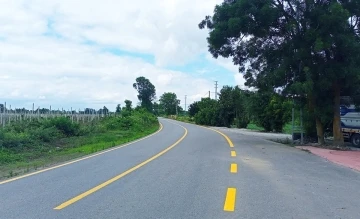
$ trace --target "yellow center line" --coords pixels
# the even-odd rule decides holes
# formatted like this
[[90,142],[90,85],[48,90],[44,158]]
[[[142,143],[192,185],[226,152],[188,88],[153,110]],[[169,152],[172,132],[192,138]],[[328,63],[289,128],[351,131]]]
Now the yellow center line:
[[237,164],[236,163],[232,163],[230,167],[230,172],[233,173],[237,173]]
[[217,130],[211,128],[205,127],[206,128],[216,132],[223,136],[226,140],[231,148],[235,147],[234,146],[233,142],[232,142],[228,136],[221,132]]
[[163,129],[163,125],[160,123],[159,122],[160,125],[159,130],[152,134],[139,139],[120,146],[105,150],[101,152],[97,153],[77,159],[62,164],[47,168],[34,172],[20,176],[16,177],[6,180],[0,182],[0,185],[24,178],[35,175],[41,173],[51,170],[55,169],[72,164],[81,161],[110,152],[111,151],[117,150],[119,149],[133,144],[146,139],[157,134]]
[[228,187],[227,192],[225,199],[224,207],[224,211],[234,211],[235,207],[236,195],[236,188],[229,188]]
[[173,144],[159,153],[148,159],[137,165],[118,175],[110,179],[91,189],[85,192],[84,192],[77,196],[65,202],[54,208],[56,210],[60,210],[76,202],[93,193],[116,181],[134,171],[154,160],[156,159],[170,150],[182,141],[186,136],[188,132],[186,128],[180,125],[178,126],[181,126],[185,131],[184,135]]
[[231,151],[231,157],[236,157],[236,151]]
[[[207,129],[211,130],[212,131],[216,132],[223,136],[226,140],[231,148],[235,147],[234,146],[233,142],[231,140],[228,136],[221,132],[215,129],[210,128],[205,126],[200,125],[192,124],[193,125]],[[177,124],[179,123],[170,122],[170,123]]]

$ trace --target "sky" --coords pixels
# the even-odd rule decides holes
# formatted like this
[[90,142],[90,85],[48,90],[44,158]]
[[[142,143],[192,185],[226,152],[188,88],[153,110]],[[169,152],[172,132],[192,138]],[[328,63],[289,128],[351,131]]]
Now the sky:
[[216,4],[220,4],[223,0],[136,0],[130,1],[116,0],[1,0],[0,15],[0,85],[2,89],[0,102],[5,102],[13,108],[31,108],[33,102],[36,107],[47,108],[82,109],[89,107],[98,109],[106,105],[112,112],[119,102],[123,107],[125,99],[132,100],[135,106],[138,102],[137,92],[132,86],[138,76],[147,77],[155,86],[158,99],[164,92],[176,92],[183,108],[185,103],[185,95],[187,95],[187,105],[206,96],[209,90],[214,98],[214,81],[218,81],[219,89],[224,85],[243,86],[244,80],[237,67],[232,64],[231,60],[222,58],[214,59],[208,51],[206,38],[209,31],[198,29],[198,23],[207,15],[211,15]]

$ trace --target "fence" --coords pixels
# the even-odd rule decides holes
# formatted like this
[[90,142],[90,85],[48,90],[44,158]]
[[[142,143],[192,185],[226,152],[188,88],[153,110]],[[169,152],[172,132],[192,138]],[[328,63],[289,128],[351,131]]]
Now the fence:
[[62,109],[54,110],[48,109],[38,107],[35,111],[34,109],[28,110],[24,108],[20,109],[11,109],[11,104],[9,109],[6,108],[6,102],[5,105],[0,104],[0,125],[3,127],[13,122],[22,121],[29,121],[36,120],[53,118],[60,117],[66,117],[70,118],[74,122],[84,122],[82,123],[88,122],[102,118],[106,116],[111,116],[115,115],[115,114],[102,109],[98,111],[88,108],[83,111],[79,110],[77,111],[72,109],[67,111]]

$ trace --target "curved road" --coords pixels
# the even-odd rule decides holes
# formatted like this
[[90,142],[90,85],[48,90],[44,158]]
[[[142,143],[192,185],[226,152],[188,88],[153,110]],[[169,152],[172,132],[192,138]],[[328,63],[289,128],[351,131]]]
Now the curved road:
[[17,218],[35,219],[62,218],[157,218],[171,219],[178,218],[299,218],[360,218],[360,173],[352,170],[336,165],[303,151],[264,140],[231,132],[221,133],[194,125],[164,119],[160,119],[163,128],[157,133],[147,138],[100,154],[32,175],[0,182],[0,218],[8,219]]

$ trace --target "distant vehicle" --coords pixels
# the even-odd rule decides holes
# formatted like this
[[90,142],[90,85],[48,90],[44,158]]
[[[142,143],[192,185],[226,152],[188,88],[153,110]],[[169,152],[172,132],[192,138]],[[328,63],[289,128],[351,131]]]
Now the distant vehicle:
[[343,135],[345,140],[350,141],[352,145],[356,147],[360,147],[360,112],[356,109],[354,105],[347,106],[343,105],[340,108],[341,122],[341,126]]

